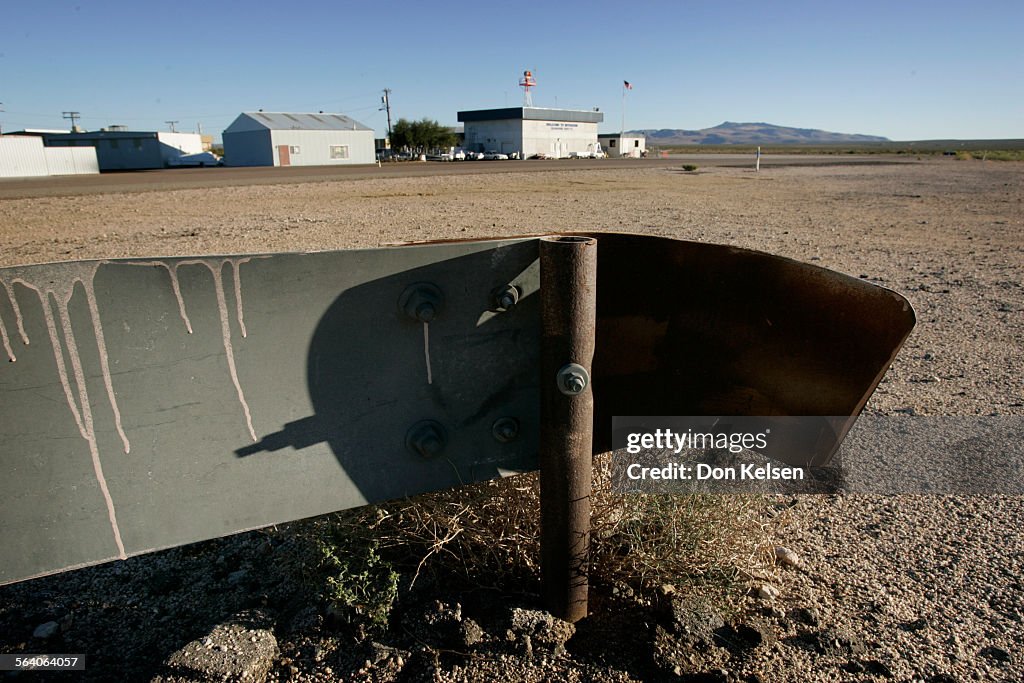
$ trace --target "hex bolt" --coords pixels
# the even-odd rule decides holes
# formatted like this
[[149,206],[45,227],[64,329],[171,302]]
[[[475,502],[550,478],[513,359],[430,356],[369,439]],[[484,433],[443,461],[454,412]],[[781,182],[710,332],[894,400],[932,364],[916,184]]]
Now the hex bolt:
[[520,293],[517,287],[513,285],[508,285],[494,291],[492,297],[494,307],[498,310],[507,312],[514,308],[519,301]]
[[561,393],[572,396],[582,393],[588,385],[590,380],[588,371],[581,365],[574,363],[569,363],[561,368],[558,372],[556,379],[558,388]]
[[432,303],[425,301],[419,304],[416,308],[414,317],[421,322],[429,322],[433,320],[436,314],[436,309]]
[[441,312],[444,302],[444,298],[439,288],[429,283],[416,283],[406,288],[399,298],[398,303],[399,309],[404,312],[407,317],[418,322],[428,323],[434,320]]
[[447,434],[445,429],[439,422],[432,420],[423,420],[413,425],[407,432],[405,439],[406,447],[414,454],[427,459],[436,457],[444,451],[447,444]]
[[492,426],[492,435],[498,442],[507,443],[513,441],[519,436],[520,429],[520,425],[517,419],[509,417],[502,417],[495,421]]

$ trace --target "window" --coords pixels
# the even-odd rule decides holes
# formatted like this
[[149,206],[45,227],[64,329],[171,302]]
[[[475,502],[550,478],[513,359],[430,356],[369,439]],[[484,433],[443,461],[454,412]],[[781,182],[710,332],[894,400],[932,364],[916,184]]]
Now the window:
[[639,140],[634,140],[634,147],[639,147]]
[[349,145],[330,145],[330,159],[335,160],[349,159]]
[[132,141],[136,150],[141,150],[143,146],[142,141],[142,139],[138,138],[137,138]]
[[300,146],[290,146],[289,149],[290,154],[300,154]]
[[609,147],[612,148],[616,147],[617,140],[615,139],[611,139],[609,142]]

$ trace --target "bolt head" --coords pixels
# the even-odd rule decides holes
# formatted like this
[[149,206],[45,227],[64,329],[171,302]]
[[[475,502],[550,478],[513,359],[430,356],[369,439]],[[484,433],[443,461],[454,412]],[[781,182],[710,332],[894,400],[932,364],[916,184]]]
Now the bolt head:
[[505,443],[515,440],[519,436],[520,426],[517,419],[509,417],[504,417],[497,420],[492,427],[492,435],[497,441]]
[[422,302],[416,309],[416,317],[419,321],[429,323],[436,317],[436,308],[431,302]]
[[588,371],[581,365],[574,363],[570,363],[563,367],[557,374],[557,385],[560,392],[566,395],[573,396],[577,395],[583,392],[588,385],[590,380]]
[[432,457],[438,455],[442,449],[442,441],[435,435],[429,435],[417,440],[415,446],[417,451],[424,457]]

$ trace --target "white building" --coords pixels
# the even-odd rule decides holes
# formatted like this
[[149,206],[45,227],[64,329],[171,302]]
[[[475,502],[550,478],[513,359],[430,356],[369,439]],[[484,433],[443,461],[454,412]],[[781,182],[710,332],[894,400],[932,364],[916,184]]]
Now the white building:
[[112,126],[98,131],[62,133],[42,133],[46,147],[93,147],[101,171],[158,169],[170,166],[170,160],[186,155],[203,152],[202,136],[195,133],[161,132],[155,131],[127,131],[124,126]]
[[294,113],[244,112],[223,133],[225,164],[229,166],[302,166],[369,164],[375,163],[374,130],[342,114],[320,113]]
[[600,134],[598,137],[604,151],[609,157],[628,157],[639,158],[646,155],[646,137],[641,135],[619,134]]
[[95,147],[86,147],[65,149],[44,147],[42,138],[37,136],[19,136],[5,135],[0,137],[0,177],[26,177],[56,175],[97,174],[99,170]]
[[479,152],[494,151],[509,153],[519,152],[525,159],[538,154],[554,158],[567,157],[571,154],[590,155],[596,150],[598,124],[603,121],[603,114],[597,111],[541,108],[533,107],[517,107],[497,109],[464,111],[458,112],[458,121],[464,123],[466,149]]

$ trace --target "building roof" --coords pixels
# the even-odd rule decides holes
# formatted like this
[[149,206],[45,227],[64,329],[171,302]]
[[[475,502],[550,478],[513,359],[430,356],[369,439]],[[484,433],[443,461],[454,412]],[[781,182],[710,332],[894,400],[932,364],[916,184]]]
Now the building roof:
[[296,113],[274,112],[242,112],[224,132],[226,133],[251,131],[264,129],[277,130],[346,130],[372,131],[372,129],[345,115],[333,113]]
[[511,119],[590,123],[601,123],[604,119],[603,113],[595,110],[577,110],[531,107],[508,108],[464,111],[457,112],[457,120],[461,122],[504,120]]

